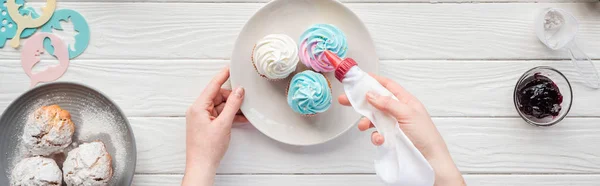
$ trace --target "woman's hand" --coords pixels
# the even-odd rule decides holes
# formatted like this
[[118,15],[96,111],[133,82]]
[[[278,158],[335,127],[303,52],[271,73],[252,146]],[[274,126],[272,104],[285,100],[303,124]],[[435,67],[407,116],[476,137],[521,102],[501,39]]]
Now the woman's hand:
[[[460,186],[465,184],[463,179],[452,159],[445,143],[438,131],[427,111],[420,101],[395,82],[383,77],[371,75],[373,77],[393,94],[398,100],[393,99],[392,97],[379,95],[371,91],[367,95],[367,101],[376,108],[389,114],[396,118],[402,130],[428,161],[433,168],[436,176],[435,186]],[[359,122],[358,126],[359,130],[364,131],[375,126],[367,119],[363,118]],[[385,139],[380,134],[375,131],[371,136],[372,144],[379,145],[383,144]],[[350,106],[350,103],[346,95],[340,95],[337,100],[343,105]]]
[[229,77],[229,67],[225,67],[207,86],[201,95],[187,111],[186,116],[186,170],[182,185],[206,186],[213,185],[216,170],[227,150],[229,145],[231,134],[231,129],[234,122],[247,122],[247,119],[243,116],[239,110],[244,97],[244,91],[243,87],[238,87],[234,91],[222,89],[221,86],[226,82]]

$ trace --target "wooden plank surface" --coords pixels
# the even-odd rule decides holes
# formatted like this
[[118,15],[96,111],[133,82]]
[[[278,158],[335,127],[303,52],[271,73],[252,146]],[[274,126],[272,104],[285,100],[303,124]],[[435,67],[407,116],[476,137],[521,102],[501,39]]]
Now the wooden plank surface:
[[[463,116],[494,117],[517,116],[512,99],[515,84],[520,76],[529,69],[539,65],[551,65],[564,72],[571,81],[575,99],[569,116],[600,116],[600,110],[595,106],[600,105],[597,91],[584,86],[568,61],[486,61],[456,60],[452,61],[434,60],[386,60],[381,63],[380,74],[398,82],[419,98],[427,107],[433,116]],[[208,81],[228,62],[224,60],[81,60],[72,62],[68,72],[59,80],[84,83],[105,93],[120,106],[121,106],[128,116],[184,116],[185,111],[200,93]],[[0,111],[4,110],[10,103],[29,88],[29,80],[17,60],[0,60]],[[600,63],[595,64],[600,68]]]
[[[598,2],[594,0],[340,0],[341,2],[348,3],[433,3],[431,4],[440,3],[508,3],[506,2],[515,3],[527,3],[550,2],[560,2],[564,3],[583,2]],[[138,3],[142,2],[153,3],[255,3],[260,2],[263,3],[272,1],[270,0],[121,0],[123,1],[115,0],[61,0],[61,2],[134,2]],[[27,2],[42,2],[45,0],[30,0]]]
[[[600,47],[600,11],[597,3],[484,3],[450,4],[406,3],[347,3],[346,5],[358,15],[368,27],[375,41],[379,57],[383,59],[548,59],[567,58],[565,53],[549,51],[540,43],[534,34],[533,23],[537,12],[546,7],[559,7],[571,12],[581,21],[579,37],[581,47],[593,58],[600,58],[600,50],[594,50]],[[85,3],[63,2],[58,7],[74,9],[82,13],[87,19],[91,28],[91,42],[87,50],[77,59],[228,59],[231,55],[234,41],[245,22],[264,4],[260,3],[98,3]],[[19,59],[19,52],[6,46],[0,53],[3,59]]]
[[[464,173],[490,174],[499,173],[505,174],[510,173],[600,173],[600,150],[594,142],[600,140],[600,131],[599,118],[568,118],[556,126],[549,128],[541,128],[528,125],[521,118],[434,118],[434,121],[448,145],[452,155],[460,170]],[[370,142],[370,132],[360,132],[354,127],[340,137],[326,144],[306,147],[289,146],[275,141],[265,136],[250,125],[233,129],[231,144],[218,172],[228,174],[316,174],[355,174],[374,173],[373,162],[375,148]],[[135,134],[138,151],[138,162],[136,172],[144,174],[180,174],[184,172],[185,162],[185,118],[162,118],[132,117],[130,121]]]
[[[446,141],[455,160],[470,185],[481,186],[520,185],[537,186],[591,186],[600,183],[600,149],[593,143],[600,140],[600,116],[598,91],[585,88],[566,59],[566,54],[545,49],[533,34],[532,24],[538,10],[548,7],[559,7],[571,12],[581,21],[579,44],[592,58],[600,59],[600,5],[592,0],[343,0],[366,24],[376,43],[378,54],[382,61],[380,74],[399,82],[418,97],[428,108]],[[185,110],[216,72],[228,63],[235,39],[245,22],[269,0],[81,0],[61,0],[58,7],[77,10],[85,16],[91,26],[92,34],[91,44],[82,56],[72,61],[70,69],[60,81],[80,82],[100,90],[116,101],[129,117],[135,134],[138,150],[138,164],[133,185],[179,185],[185,163]],[[220,168],[216,185],[228,186],[233,185],[381,185],[373,172],[374,147],[369,142],[369,132],[361,133],[355,128],[334,141],[319,146],[295,147],[279,143],[263,135],[250,125],[233,129],[232,144]],[[523,72],[537,65],[550,65],[562,71],[572,80],[575,99],[569,118],[552,128],[538,128],[527,125],[516,114],[512,101],[513,85]],[[0,50],[0,113],[19,95],[28,90],[28,79],[21,69],[18,59],[21,55],[17,50],[7,47]],[[39,7],[43,3],[31,3]]]
[[[346,186],[350,185],[373,186],[384,186],[375,175],[217,175],[215,186],[237,186],[241,185],[248,186],[287,185],[285,186],[316,186],[320,185],[325,186]],[[466,182],[470,186],[563,186],[596,186],[600,181],[600,175],[465,175]],[[133,186],[152,186],[179,185],[183,175],[135,175]]]

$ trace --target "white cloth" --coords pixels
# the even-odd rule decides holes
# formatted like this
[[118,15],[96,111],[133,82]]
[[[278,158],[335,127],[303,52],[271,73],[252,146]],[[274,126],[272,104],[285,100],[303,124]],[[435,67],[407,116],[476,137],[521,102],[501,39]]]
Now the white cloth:
[[373,107],[366,99],[367,92],[373,91],[383,96],[391,96],[395,98],[391,93],[373,78],[356,66],[354,66],[348,72],[342,82],[347,96],[355,111],[369,119],[375,126],[380,134],[385,137],[384,145],[377,147],[375,163],[376,174],[388,185],[393,186],[433,186],[435,177],[433,170],[427,161],[407,137],[400,129],[396,119]]

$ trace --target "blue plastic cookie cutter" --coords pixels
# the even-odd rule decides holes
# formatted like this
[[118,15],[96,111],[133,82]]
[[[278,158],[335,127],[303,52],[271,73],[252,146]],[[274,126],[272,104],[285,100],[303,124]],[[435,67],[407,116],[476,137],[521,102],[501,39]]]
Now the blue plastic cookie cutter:
[[[15,22],[11,18],[7,11],[6,2],[8,0],[1,0],[0,7],[0,48],[3,48],[7,40],[12,38],[16,33],[17,26]],[[19,11],[22,15],[28,15],[34,18],[38,18],[39,14],[31,7],[22,8],[24,3],[25,5],[25,0],[15,0],[16,4],[22,5]],[[28,28],[30,29],[25,29],[22,33],[20,37],[24,38],[28,37],[32,35],[36,32],[36,28]]]
[[[53,29],[59,30],[63,30],[60,24],[61,21],[66,21],[70,20],[73,25],[74,30],[78,32],[74,37],[75,41],[74,46],[68,46],[69,58],[72,59],[82,54],[89,44],[90,38],[90,31],[88,23],[82,15],[76,11],[69,9],[61,9],[55,11],[53,15],[49,21],[41,27],[41,32],[47,32],[51,33]],[[50,41],[47,37],[44,41],[44,48],[49,54],[54,55],[54,49]]]

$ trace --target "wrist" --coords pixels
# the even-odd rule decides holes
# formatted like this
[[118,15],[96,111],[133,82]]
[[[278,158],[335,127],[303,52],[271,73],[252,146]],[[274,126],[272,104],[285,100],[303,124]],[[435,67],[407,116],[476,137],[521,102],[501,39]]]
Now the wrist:
[[214,179],[216,174],[217,166],[211,163],[205,162],[206,163],[198,162],[190,162],[186,164],[185,172],[182,184],[184,186],[212,186],[214,183]]
[[434,170],[435,176],[435,186],[462,186],[466,185],[463,178],[461,174],[448,152],[447,155],[438,156],[438,157],[430,159],[429,161],[431,165]]
[[435,174],[435,186],[463,186],[465,185],[464,180],[460,172],[456,167],[454,164],[448,164],[442,166],[436,170],[434,170]]

